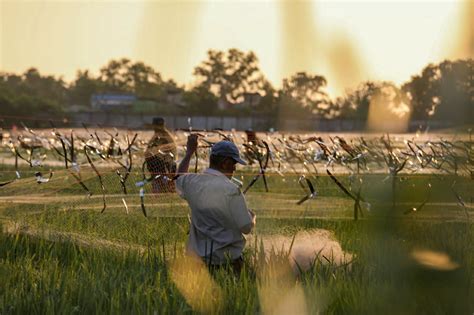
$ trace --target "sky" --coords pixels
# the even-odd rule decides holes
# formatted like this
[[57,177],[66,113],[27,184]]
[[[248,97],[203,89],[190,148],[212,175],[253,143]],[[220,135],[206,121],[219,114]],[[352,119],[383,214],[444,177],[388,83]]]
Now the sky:
[[255,52],[259,58],[262,71],[276,87],[280,87],[282,79],[300,71],[323,75],[328,79],[328,91],[333,94],[339,94],[365,80],[386,80],[400,84],[409,80],[412,75],[419,73],[428,64],[448,59],[473,57],[473,5],[470,0],[418,1],[354,1],[298,1],[294,0],[266,1],[217,0],[169,1],[52,0],[46,1],[0,0],[0,71],[21,73],[30,67],[37,67],[41,73],[61,76],[68,82],[74,79],[77,70],[89,70],[94,74],[111,59],[125,57],[151,65],[166,78],[188,86],[194,83],[193,68],[206,58],[206,51],[210,49],[226,50],[232,48]]

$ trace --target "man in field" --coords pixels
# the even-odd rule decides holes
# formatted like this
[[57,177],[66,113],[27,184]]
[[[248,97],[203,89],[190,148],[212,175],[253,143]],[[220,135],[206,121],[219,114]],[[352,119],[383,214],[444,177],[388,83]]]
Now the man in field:
[[212,146],[209,167],[202,174],[187,173],[190,161],[198,145],[197,135],[189,135],[187,142],[187,151],[178,168],[176,184],[176,188],[181,197],[187,201],[191,209],[191,223],[187,248],[189,253],[199,256],[212,268],[217,268],[224,265],[231,264],[235,272],[239,273],[243,264],[242,254],[245,244],[244,234],[250,233],[255,224],[256,217],[254,213],[247,208],[245,199],[239,187],[231,181],[237,163],[246,164],[240,157],[238,149],[233,142],[221,141]]
[[176,144],[170,132],[165,127],[164,119],[160,117],[153,118],[152,126],[154,130],[154,134],[147,146],[145,153],[145,160],[148,171],[154,176],[160,175],[161,176],[153,180],[152,185],[152,190],[154,193],[167,192],[175,192],[174,183],[170,180],[176,171],[176,164],[175,160],[177,151]]

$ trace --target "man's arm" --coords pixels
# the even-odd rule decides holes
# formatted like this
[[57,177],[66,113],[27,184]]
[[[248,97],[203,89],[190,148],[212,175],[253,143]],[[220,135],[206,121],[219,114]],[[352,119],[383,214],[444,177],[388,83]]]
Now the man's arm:
[[256,216],[254,212],[252,210],[248,209],[248,211],[251,217],[251,223],[244,226],[240,228],[240,231],[244,234],[249,234],[252,230],[255,225],[256,225]]
[[187,143],[187,148],[186,153],[184,157],[180,163],[177,170],[176,176],[178,176],[182,174],[187,173],[189,168],[189,164],[193,154],[194,154],[197,149],[198,145],[198,135],[194,134],[192,134],[188,136]]
[[249,234],[252,230],[255,225],[256,220],[256,216],[254,212],[247,208],[246,202],[242,194],[239,189],[235,187],[236,192],[230,196],[229,203],[230,211],[240,232],[244,234]]

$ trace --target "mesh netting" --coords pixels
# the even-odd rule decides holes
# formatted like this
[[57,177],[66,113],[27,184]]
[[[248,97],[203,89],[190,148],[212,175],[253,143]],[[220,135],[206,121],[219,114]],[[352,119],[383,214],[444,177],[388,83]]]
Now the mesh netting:
[[[302,218],[309,217],[331,217],[356,218],[370,211],[373,204],[390,205],[392,198],[387,192],[397,191],[397,203],[403,211],[430,204],[435,207],[437,201],[451,199],[454,207],[462,203],[468,208],[472,202],[472,169],[473,153],[470,135],[449,141],[432,135],[413,138],[398,136],[373,136],[366,139],[359,136],[326,135],[322,137],[306,134],[260,133],[249,138],[242,132],[217,131],[199,131],[200,141],[197,153],[191,161],[189,172],[200,172],[208,166],[210,148],[214,142],[224,139],[234,141],[249,165],[237,169],[233,181],[242,188],[250,207],[261,216]],[[12,133],[4,133],[1,151],[0,196],[5,205],[28,205],[29,210],[53,208],[67,210],[91,210],[104,213],[113,212],[150,217],[186,217],[189,211],[186,202],[176,195],[173,179],[179,159],[184,155],[188,131],[171,132],[171,142],[149,131],[136,132],[112,129],[34,130],[26,129]],[[436,194],[431,193],[437,186],[446,185],[439,177],[450,177],[448,189]]]

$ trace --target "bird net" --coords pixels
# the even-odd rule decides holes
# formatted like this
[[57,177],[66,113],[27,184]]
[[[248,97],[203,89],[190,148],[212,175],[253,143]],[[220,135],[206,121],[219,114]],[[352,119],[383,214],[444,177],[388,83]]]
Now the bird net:
[[153,136],[153,131],[136,131],[98,128],[50,129],[33,130],[24,125],[22,130],[3,132],[0,156],[0,197],[5,208],[16,206],[27,211],[41,211],[52,208],[65,211],[80,210],[149,217],[187,217],[189,210],[187,203],[175,193],[174,178],[176,166],[184,155],[187,136],[192,132],[199,135],[199,147],[190,164],[189,172],[201,172],[207,167],[212,144],[222,140],[233,141],[249,164],[238,169],[232,180],[241,187],[250,207],[261,216],[282,218],[335,217],[357,219],[373,212],[375,203],[387,207],[397,205],[398,213],[411,214],[441,199],[436,187],[449,187],[440,194],[448,195],[454,206],[467,215],[472,204],[473,178],[473,145],[470,134],[449,141],[437,136],[413,134],[406,136],[375,135],[369,136],[353,135],[260,133],[249,138],[244,132],[215,130],[209,131],[178,130],[172,133],[174,149],[167,144],[155,146],[150,151],[150,140]]

